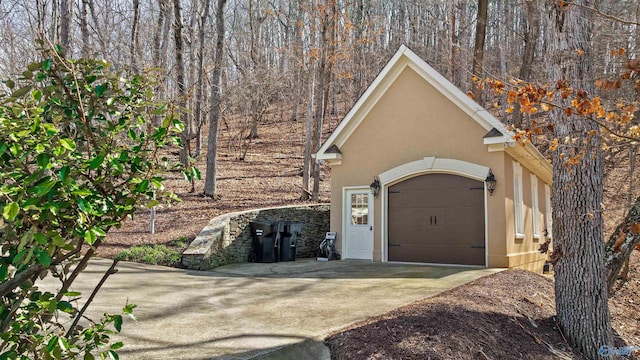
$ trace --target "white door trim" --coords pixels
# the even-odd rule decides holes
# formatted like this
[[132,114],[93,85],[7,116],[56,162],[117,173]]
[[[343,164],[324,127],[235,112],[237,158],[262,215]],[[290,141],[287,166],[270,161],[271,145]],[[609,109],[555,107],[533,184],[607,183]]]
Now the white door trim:
[[[374,202],[373,196],[370,192],[370,188],[367,184],[366,186],[351,186],[343,187],[342,196],[342,237],[342,259],[346,259],[350,258],[347,245],[348,239],[348,227],[351,217],[350,199],[349,196],[352,191],[363,192],[369,193],[368,201],[369,203],[369,212],[368,217],[370,226],[373,229],[375,225],[374,218]],[[373,261],[373,251],[375,247],[373,236],[373,231],[371,231],[372,251],[370,257]]]

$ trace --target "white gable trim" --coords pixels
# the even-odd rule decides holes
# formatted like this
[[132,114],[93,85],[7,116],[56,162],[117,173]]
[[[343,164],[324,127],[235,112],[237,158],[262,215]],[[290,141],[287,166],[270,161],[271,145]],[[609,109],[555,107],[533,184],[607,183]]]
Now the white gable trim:
[[496,119],[485,109],[475,102],[403,44],[347,114],[343,120],[329,137],[316,154],[316,160],[337,160],[325,153],[331,146],[335,145],[341,148],[362,121],[406,67],[410,68],[418,74],[428,83],[444,95],[487,131],[495,128],[505,135],[485,140],[486,144],[505,143],[511,140],[514,134],[507,130],[505,125]]
[[401,73],[405,66],[397,66],[403,55],[403,46],[396,53],[357,101],[320,149],[316,155],[316,159],[324,160],[327,155],[325,151],[333,145],[335,145],[340,149],[342,146],[355,130],[366,116],[385,93]]

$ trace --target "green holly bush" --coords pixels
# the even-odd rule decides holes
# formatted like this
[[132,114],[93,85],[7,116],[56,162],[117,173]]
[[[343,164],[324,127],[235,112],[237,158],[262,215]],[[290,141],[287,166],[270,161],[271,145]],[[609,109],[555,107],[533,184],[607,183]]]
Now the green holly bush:
[[[59,46],[42,49],[42,61],[31,63],[18,79],[3,81],[5,93],[0,103],[0,359],[25,359],[118,358],[117,351],[124,344],[111,341],[109,336],[121,330],[123,316],[133,316],[134,304],[126,304],[121,314],[107,314],[101,319],[86,324],[69,326],[70,319],[82,315],[76,304],[80,294],[72,291],[71,285],[104,240],[107,232],[140,209],[175,200],[175,196],[163,190],[163,174],[170,166],[160,151],[163,147],[180,144],[177,136],[183,129],[175,109],[154,99],[154,73],[134,74],[116,70],[106,61],[88,59],[68,60]],[[57,278],[60,283],[57,291],[44,291],[37,284],[46,277]]]

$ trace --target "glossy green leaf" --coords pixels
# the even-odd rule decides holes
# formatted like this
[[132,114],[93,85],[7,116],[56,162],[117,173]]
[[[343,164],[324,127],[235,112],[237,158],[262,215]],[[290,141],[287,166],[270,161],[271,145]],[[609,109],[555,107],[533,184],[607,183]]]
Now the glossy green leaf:
[[136,188],[136,192],[146,192],[149,188],[149,180],[144,179]]
[[68,176],[70,171],[70,167],[68,166],[63,166],[58,172],[58,176],[59,180],[64,181],[67,177]]
[[49,267],[51,264],[52,259],[51,258],[49,254],[46,251],[42,250],[38,253],[38,262],[42,265],[46,267]]
[[42,65],[42,70],[47,71],[49,71],[51,68],[53,62],[52,59],[46,59],[41,63]]
[[118,355],[115,351],[111,350],[108,351],[109,357],[112,360],[119,360],[119,356]]
[[91,245],[94,244],[97,239],[97,236],[92,231],[88,230],[84,232],[84,238],[87,244]]
[[113,319],[114,321],[114,328],[119,332],[121,332],[122,324],[123,321],[122,316],[118,315],[115,315]]
[[107,84],[102,84],[95,87],[96,96],[97,94],[99,97],[103,95],[107,89]]
[[77,199],[78,208],[85,213],[89,213],[91,209],[90,205],[88,201],[82,198],[78,198],[80,199]]
[[[4,264],[0,266],[0,282],[4,282],[7,277],[8,273],[8,265]],[[0,312],[1,314],[1,310]]]
[[54,234],[51,238],[52,243],[54,246],[61,247],[65,245],[65,241],[64,240],[60,234]]
[[62,337],[59,337],[58,340],[58,344],[61,350],[65,352],[68,351],[69,347],[69,344],[66,338]]
[[96,169],[101,166],[104,161],[105,157],[103,155],[99,155],[95,157],[94,157],[90,163],[89,166],[90,169]]
[[191,168],[192,177],[197,180],[200,180],[201,178],[201,173],[199,169],[197,167],[193,166]]
[[41,197],[49,193],[52,189],[57,183],[57,181],[52,179],[51,179],[44,181],[39,184],[32,189],[36,191],[35,192],[36,196]]
[[94,233],[97,237],[102,237],[106,236],[106,232],[103,230],[97,227],[94,227],[89,230]]
[[70,151],[74,151],[76,149],[76,145],[74,141],[70,139],[66,138],[62,138],[64,139],[60,139],[60,145],[66,149]]
[[184,131],[185,128],[183,123],[177,119],[173,121],[173,126],[172,131],[177,132],[179,133]]
[[49,341],[47,344],[46,348],[47,352],[52,352],[56,346],[57,344],[58,338],[59,337],[54,335]]
[[14,221],[19,212],[20,208],[18,204],[14,202],[11,202],[6,204],[3,210],[3,217],[8,221]]
[[37,163],[40,168],[45,169],[46,169],[49,164],[51,156],[50,155],[45,153],[42,153],[37,156]]
[[59,301],[57,305],[57,309],[67,313],[72,313],[74,310],[74,308],[71,303],[70,303],[66,301]]
[[47,245],[48,241],[48,238],[43,234],[39,232],[35,234],[34,233],[34,238],[36,241],[38,243],[42,245]]
[[72,194],[76,196],[83,197],[84,197],[88,196],[92,194],[91,190],[87,189],[77,189],[72,191]]

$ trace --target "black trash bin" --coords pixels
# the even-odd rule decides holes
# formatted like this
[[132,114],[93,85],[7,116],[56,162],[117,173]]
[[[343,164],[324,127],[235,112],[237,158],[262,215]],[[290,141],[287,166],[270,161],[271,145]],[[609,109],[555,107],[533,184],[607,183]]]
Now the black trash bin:
[[283,225],[279,226],[279,230],[282,230],[281,234],[280,249],[280,261],[295,261],[296,256],[297,240],[301,232],[302,228],[302,224],[298,223],[290,222],[285,222]]
[[279,239],[277,225],[271,222],[251,222],[250,224],[252,239],[252,253],[250,257],[250,261],[265,263],[279,262]]

